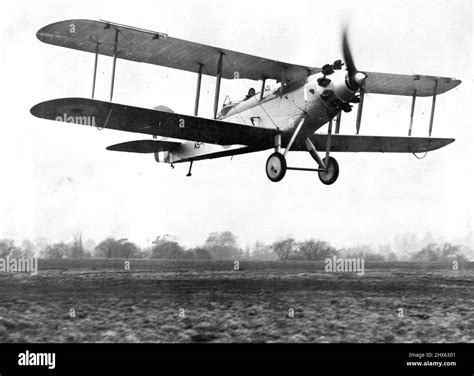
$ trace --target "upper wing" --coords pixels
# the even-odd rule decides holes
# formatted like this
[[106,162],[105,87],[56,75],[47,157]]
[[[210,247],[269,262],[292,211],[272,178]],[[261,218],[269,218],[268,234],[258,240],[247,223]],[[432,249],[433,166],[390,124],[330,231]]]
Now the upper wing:
[[203,64],[203,74],[214,76],[217,74],[217,65],[219,57],[219,53],[223,53],[222,77],[227,79],[242,78],[257,80],[264,78],[289,81],[301,79],[309,75],[320,71],[320,68],[291,64],[215,47],[170,37],[165,34],[103,21],[81,20],[77,19],[58,22],[43,27],[37,33],[37,38],[43,42],[64,47],[95,53],[97,49],[100,54],[113,56],[116,30],[118,34],[118,58],[168,67],[193,72],[198,72],[200,65]]
[[[336,152],[371,152],[394,153],[422,153],[438,149],[452,143],[455,139],[439,138],[407,137],[373,136],[351,135],[347,135],[333,134],[331,137],[331,151]],[[324,151],[326,148],[327,134],[313,134],[310,138],[318,151]],[[292,150],[299,151],[307,151],[303,144],[296,145]]]
[[243,145],[270,148],[274,146],[274,138],[278,131],[271,129],[267,129],[222,121],[141,108],[96,100],[81,98],[63,98],[40,103],[31,108],[30,112],[35,116],[41,118],[91,126],[146,134],[214,144],[225,145]]
[[414,75],[404,75],[387,73],[365,72],[367,76],[364,87],[364,92],[370,93],[413,96],[416,89],[416,96],[432,96],[434,93],[436,82],[437,80],[436,94],[441,94],[459,85],[462,81],[450,78],[432,76]]
[[[280,81],[295,81],[321,71],[321,68],[292,64],[179,39],[170,37],[165,34],[104,21],[83,20],[78,19],[57,22],[41,28],[37,33],[37,38],[43,42],[60,46],[109,56],[113,57],[116,31],[118,31],[118,58],[147,63],[198,73],[201,63],[203,67],[203,74],[216,76],[219,54],[223,53],[222,77],[229,79],[242,78],[257,80],[264,78]],[[429,96],[433,95],[435,81],[438,80],[437,94],[441,94],[459,85],[461,81],[452,78],[417,75],[403,75],[386,73],[366,72],[368,76],[365,86],[365,91],[369,93],[404,95],[412,96],[416,89],[416,96]]]

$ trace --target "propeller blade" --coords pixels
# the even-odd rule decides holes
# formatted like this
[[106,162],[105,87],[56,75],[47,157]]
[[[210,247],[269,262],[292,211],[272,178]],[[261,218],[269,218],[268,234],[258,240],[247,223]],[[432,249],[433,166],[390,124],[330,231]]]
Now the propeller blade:
[[348,83],[350,88],[355,91],[359,89],[364,83],[367,77],[365,73],[358,71],[355,65],[353,57],[350,48],[348,40],[348,33],[347,28],[344,28],[343,33],[343,38],[342,43],[344,60],[347,68],[348,74]]
[[350,48],[348,40],[348,34],[347,29],[346,27],[343,31],[343,55],[346,66],[350,77],[354,77],[357,72],[357,69],[354,62]]

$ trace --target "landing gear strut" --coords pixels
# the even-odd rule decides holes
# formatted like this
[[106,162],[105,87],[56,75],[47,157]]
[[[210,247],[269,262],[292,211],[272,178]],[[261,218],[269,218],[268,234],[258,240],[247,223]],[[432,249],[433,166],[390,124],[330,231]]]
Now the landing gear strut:
[[326,157],[323,159],[321,159],[314,146],[310,139],[308,137],[305,141],[305,144],[308,151],[319,167],[316,171],[318,171],[319,178],[322,183],[326,185],[330,185],[334,183],[337,179],[339,174],[339,167],[337,162],[335,158],[329,156],[330,148],[330,132],[328,136],[328,141],[326,151]]
[[287,170],[308,171],[318,172],[318,175],[321,182],[326,185],[331,185],[337,180],[339,173],[339,167],[337,162],[332,156],[330,158],[332,125],[332,121],[329,122],[328,131],[328,136],[326,146],[326,155],[324,159],[320,157],[309,137],[305,138],[305,145],[309,153],[318,165],[318,168],[310,168],[288,167],[286,161],[286,155],[295,141],[296,137],[304,122],[304,118],[303,118],[292,136],[284,153],[281,153],[281,136],[279,133],[275,138],[275,152],[270,155],[266,163],[266,173],[268,178],[273,182],[278,182],[283,179]]

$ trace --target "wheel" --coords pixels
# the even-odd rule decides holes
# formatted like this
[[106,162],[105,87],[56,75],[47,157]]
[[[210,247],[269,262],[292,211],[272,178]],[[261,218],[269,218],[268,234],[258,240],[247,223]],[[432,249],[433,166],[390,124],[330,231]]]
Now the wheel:
[[337,179],[339,174],[339,167],[337,161],[333,157],[329,157],[329,161],[328,165],[326,162],[326,158],[323,159],[324,164],[328,166],[327,171],[319,171],[318,175],[321,182],[326,185],[330,185],[334,183]]
[[267,176],[271,181],[276,182],[282,180],[286,173],[287,166],[285,157],[282,154],[274,152],[276,153],[271,154],[268,159],[266,165],[266,170]]

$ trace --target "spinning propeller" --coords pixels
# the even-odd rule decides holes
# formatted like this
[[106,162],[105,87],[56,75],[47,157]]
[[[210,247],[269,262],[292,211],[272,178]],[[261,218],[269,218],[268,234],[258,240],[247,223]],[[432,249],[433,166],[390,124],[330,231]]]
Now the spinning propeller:
[[[357,70],[354,61],[349,44],[347,28],[343,28],[342,42],[343,56],[347,70],[347,74],[345,76],[345,85],[343,84],[350,92],[344,96],[350,95],[350,98],[340,100],[333,95],[335,90],[337,90],[334,85],[331,85],[332,80],[327,76],[333,76],[336,71],[341,71],[344,64],[341,60],[337,60],[332,64],[326,64],[320,69],[323,76],[317,79],[318,84],[326,89],[321,93],[321,98],[332,107],[340,108],[345,112],[350,112],[352,108],[351,103],[360,103],[361,100],[359,96],[349,94],[355,92],[364,87],[364,84],[367,78],[366,74]],[[341,77],[339,73],[338,77]]]
[[346,64],[348,73],[347,76],[347,82],[348,86],[351,90],[355,91],[362,87],[367,77],[365,73],[358,71],[355,65],[350,48],[348,40],[348,35],[346,27],[343,32],[343,39],[342,43],[344,60]]

